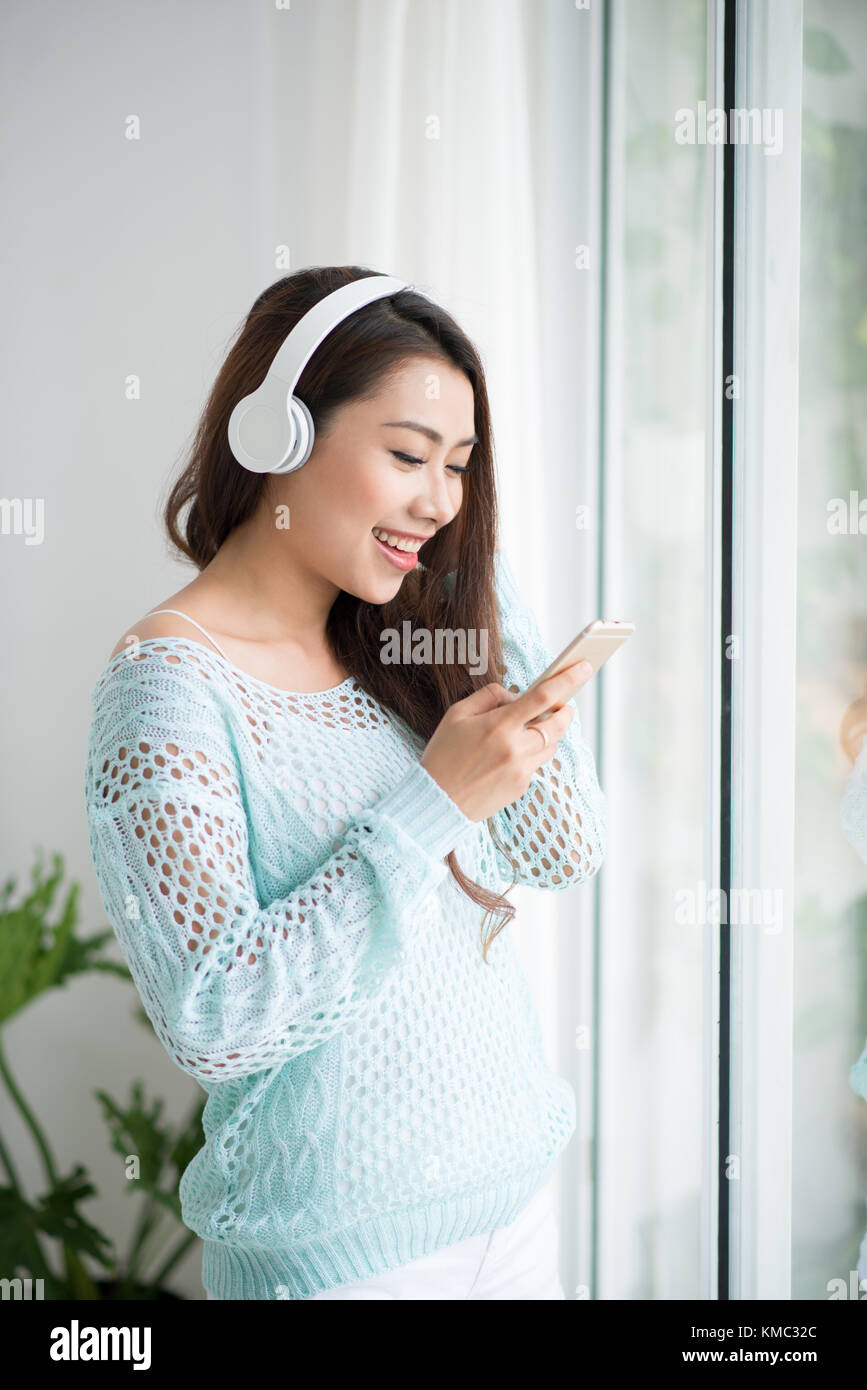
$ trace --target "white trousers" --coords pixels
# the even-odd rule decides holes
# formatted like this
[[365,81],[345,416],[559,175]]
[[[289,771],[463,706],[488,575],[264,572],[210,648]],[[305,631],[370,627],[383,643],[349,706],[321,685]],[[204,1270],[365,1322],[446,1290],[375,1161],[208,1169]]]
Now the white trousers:
[[320,1292],[300,1301],[371,1300],[565,1300],[558,1272],[558,1237],[551,1180],[535,1194],[516,1220],[489,1233],[469,1237],[386,1272]]

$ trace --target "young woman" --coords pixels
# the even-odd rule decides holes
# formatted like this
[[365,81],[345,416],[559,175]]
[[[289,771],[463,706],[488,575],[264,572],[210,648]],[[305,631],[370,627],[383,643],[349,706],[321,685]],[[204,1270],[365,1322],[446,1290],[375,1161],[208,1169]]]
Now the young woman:
[[493,440],[483,370],[476,350],[446,311],[409,287],[348,314],[313,352],[294,389],[314,423],[314,446],[304,465],[284,475],[247,471],[229,449],[228,424],[236,403],[258,388],[289,331],[324,297],[374,272],[356,266],[307,269],[278,280],[257,299],[212,388],[187,465],[166,502],[167,533],[200,573],[122,636],[95,685],[85,785],[91,849],[103,901],[154,1029],[173,1060],[205,1088],[204,1145],[181,1176],[182,1219],[203,1239],[203,1285],[219,1299],[448,1298],[562,1299],[549,1178],[576,1125],[574,1091],[545,1064],[539,1022],[507,923],[515,913],[504,893],[516,882],[556,891],[590,878],[605,856],[606,804],[572,699],[591,671],[582,663],[519,696],[551,660],[497,541]]

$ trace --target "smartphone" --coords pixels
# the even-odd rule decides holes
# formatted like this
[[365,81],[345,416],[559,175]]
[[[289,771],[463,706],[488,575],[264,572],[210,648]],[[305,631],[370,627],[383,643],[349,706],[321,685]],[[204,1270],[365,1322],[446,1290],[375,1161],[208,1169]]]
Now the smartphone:
[[[526,690],[532,690],[544,680],[580,660],[587,660],[596,672],[636,630],[633,622],[605,619],[596,619],[587,625],[531,684]],[[562,706],[558,705],[529,721],[533,724],[542,722]]]

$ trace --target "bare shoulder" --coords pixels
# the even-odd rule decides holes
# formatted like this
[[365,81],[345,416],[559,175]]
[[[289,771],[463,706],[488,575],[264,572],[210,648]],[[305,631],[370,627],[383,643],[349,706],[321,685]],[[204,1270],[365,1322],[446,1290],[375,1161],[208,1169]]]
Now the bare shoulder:
[[188,637],[195,641],[197,634],[196,628],[184,618],[172,613],[159,613],[154,616],[146,615],[133,625],[121,636],[111,653],[109,660],[113,659],[120,652],[129,650],[136,642],[152,638],[173,636]]

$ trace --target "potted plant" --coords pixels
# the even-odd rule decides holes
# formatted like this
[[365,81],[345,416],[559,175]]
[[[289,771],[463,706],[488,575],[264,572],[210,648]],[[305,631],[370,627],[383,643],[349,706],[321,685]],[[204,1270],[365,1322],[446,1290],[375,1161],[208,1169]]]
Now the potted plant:
[[[2,1038],[2,1026],[45,991],[65,985],[70,978],[96,969],[132,981],[127,968],[104,957],[105,944],[115,935],[110,928],[87,937],[77,936],[79,883],[71,883],[55,921],[49,921],[64,871],[62,856],[53,854],[51,873],[44,874],[41,856],[33,870],[31,890],[18,905],[11,904],[16,882],[10,878],[0,891],[0,1079],[31,1134],[44,1170],[45,1189],[33,1202],[26,1197],[9,1147],[0,1133],[0,1165],[7,1184],[0,1187],[0,1276],[44,1281],[39,1292],[47,1299],[153,1299],[177,1297],[164,1284],[197,1236],[182,1225],[178,1185],[182,1172],[205,1141],[201,1121],[205,1101],[198,1096],[186,1119],[176,1128],[162,1120],[163,1100],[147,1103],[141,1080],[132,1081],[128,1105],[120,1106],[103,1090],[96,1091],[116,1154],[135,1159],[137,1172],[126,1190],[143,1202],[127,1253],[120,1257],[110,1239],[89,1222],[79,1208],[97,1193],[85,1166],[78,1162],[68,1174],[60,1173],[46,1135],[12,1075]],[[60,1263],[45,1245],[51,1240],[59,1241]],[[150,1021],[139,1004],[136,1016],[150,1028]],[[87,1270],[86,1258],[100,1267],[96,1275]]]

